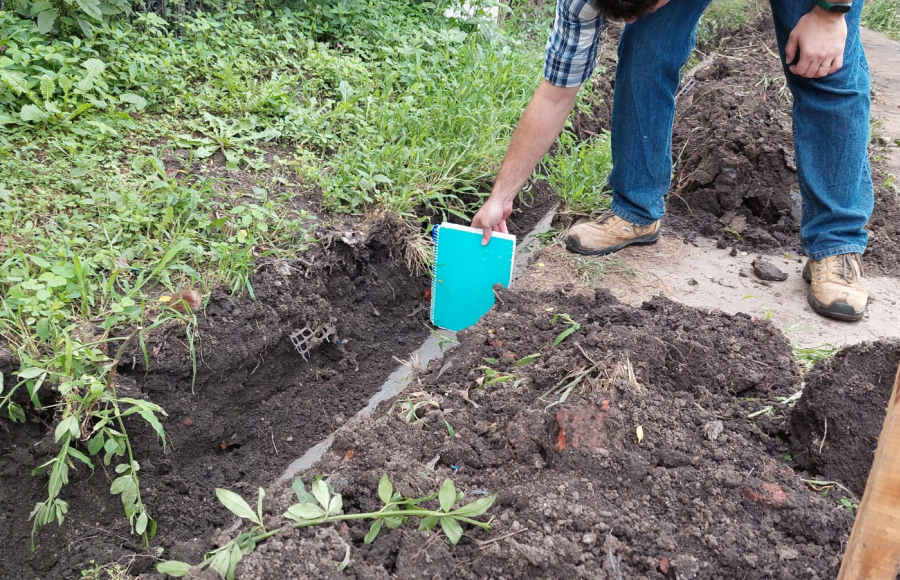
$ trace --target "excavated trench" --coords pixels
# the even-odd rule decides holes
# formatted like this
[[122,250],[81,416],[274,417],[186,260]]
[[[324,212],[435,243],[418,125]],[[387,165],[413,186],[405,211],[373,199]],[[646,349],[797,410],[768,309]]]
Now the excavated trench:
[[[139,347],[124,357],[116,378],[119,395],[151,400],[168,412],[164,425],[169,442],[165,450],[147,424],[133,419],[126,423],[141,470],[142,498],[159,526],[158,546],[165,548],[166,557],[190,559],[205,548],[193,538],[208,538],[214,530],[232,522],[214,506],[216,486],[247,493],[276,479],[292,461],[325,438],[362,407],[408,354],[428,336],[427,276],[413,276],[394,250],[399,247],[397,231],[388,223],[379,223],[364,231],[304,255],[303,261],[260,264],[253,285],[257,300],[233,297],[221,289],[214,290],[198,324],[196,347],[196,379],[184,327],[173,323],[147,337],[148,366]],[[79,570],[91,561],[107,563],[138,554],[131,573],[148,571],[153,560],[129,531],[118,499],[108,494],[114,467],[76,470],[61,497],[71,505],[64,527],[47,526],[36,535],[37,552],[29,551],[29,511],[46,494],[46,476],[32,477],[30,471],[51,457],[53,451],[52,410],[33,416],[25,426],[3,423],[4,448],[11,450],[0,462],[2,510],[0,514],[0,533],[7,539],[0,551],[0,578],[79,578]]]
[[[151,400],[168,412],[164,425],[169,442],[165,450],[148,424],[132,419],[126,423],[141,470],[142,497],[160,532],[152,548],[163,547],[165,559],[200,560],[216,530],[229,527],[233,520],[216,507],[215,488],[226,487],[246,496],[318,459],[328,447],[336,430],[353,415],[368,412],[406,386],[403,361],[413,358],[423,363],[441,354],[441,340],[431,334],[428,318],[428,275],[413,275],[401,257],[402,233],[391,222],[380,222],[352,235],[335,234],[332,241],[294,261],[263,263],[258,268],[253,286],[256,299],[230,296],[223,288],[214,290],[199,320],[194,357],[189,349],[184,326],[172,323],[147,337],[148,365],[138,345],[121,358],[116,380],[118,395]],[[91,562],[131,562],[132,575],[151,570],[155,552],[141,547],[139,538],[130,534],[118,498],[108,495],[114,467],[74,471],[61,497],[71,506],[64,526],[48,525],[36,534],[37,551],[31,553],[29,511],[46,493],[45,476],[32,477],[31,470],[51,457],[53,450],[52,411],[32,416],[26,426],[3,423],[4,448],[11,452],[0,458],[0,533],[8,539],[0,550],[0,578],[80,578],[80,570]],[[518,225],[531,228],[539,214]],[[527,259],[529,244],[522,243],[521,259]]]

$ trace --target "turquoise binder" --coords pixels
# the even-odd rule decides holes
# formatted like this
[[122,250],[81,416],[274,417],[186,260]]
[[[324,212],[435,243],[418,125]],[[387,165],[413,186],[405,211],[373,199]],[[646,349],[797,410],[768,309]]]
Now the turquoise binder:
[[493,305],[495,301],[493,286],[498,283],[506,287],[511,283],[516,241],[516,236],[494,232],[489,244],[482,245],[482,230],[444,222],[435,233],[435,251],[431,298],[431,321],[435,326],[454,331],[458,331],[474,325]]

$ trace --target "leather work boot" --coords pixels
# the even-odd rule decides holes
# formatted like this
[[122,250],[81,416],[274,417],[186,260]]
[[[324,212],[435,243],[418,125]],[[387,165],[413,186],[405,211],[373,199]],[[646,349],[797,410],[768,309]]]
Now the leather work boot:
[[823,316],[846,321],[857,321],[862,318],[868,301],[868,294],[861,281],[863,271],[860,253],[848,253],[825,258],[819,261],[809,260],[803,270],[802,277],[811,284],[808,296],[808,301],[813,310]]
[[659,237],[660,225],[658,220],[650,225],[644,226],[631,223],[619,217],[611,211],[607,211],[597,219],[577,224],[570,229],[566,241],[567,249],[577,253],[587,255],[603,255],[616,252],[630,245],[648,245],[656,243]]

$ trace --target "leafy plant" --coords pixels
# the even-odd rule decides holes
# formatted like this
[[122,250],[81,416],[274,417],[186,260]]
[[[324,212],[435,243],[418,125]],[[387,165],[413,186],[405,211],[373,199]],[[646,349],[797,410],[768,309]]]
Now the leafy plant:
[[[206,554],[202,562],[196,566],[200,569],[208,567],[216,571],[227,580],[233,580],[236,566],[244,556],[253,552],[257,544],[280,532],[281,528],[268,531],[264,524],[262,507],[265,494],[264,488],[260,487],[258,491],[257,506],[255,512],[241,496],[229,490],[217,488],[216,493],[218,499],[227,509],[240,518],[253,524],[250,530],[242,533],[224,545]],[[181,561],[170,560],[157,564],[157,571],[175,577],[183,577],[189,573],[191,565]]]
[[35,19],[37,28],[42,34],[54,34],[71,33],[77,31],[88,37],[93,35],[95,31],[95,26],[109,20],[113,16],[131,14],[131,4],[125,0],[38,0],[34,1],[22,0],[17,5],[16,11],[23,17]]
[[208,158],[218,151],[222,152],[226,161],[226,168],[236,170],[242,161],[257,168],[262,166],[248,156],[248,151],[261,155],[262,151],[256,146],[256,142],[273,140],[280,135],[279,131],[271,127],[259,130],[257,121],[249,117],[236,120],[225,120],[204,111],[202,121],[191,121],[187,125],[204,136],[197,138],[190,135],[178,135],[177,142],[180,146],[193,147],[196,158],[201,159]]
[[[379,484],[377,493],[384,505],[378,512],[342,514],[342,496],[334,492],[324,480],[314,481],[309,494],[301,480],[295,481],[294,487],[299,503],[292,505],[284,515],[295,522],[295,528],[312,526],[337,521],[364,519],[374,520],[364,539],[365,544],[373,543],[384,525],[391,529],[404,525],[411,516],[420,519],[419,531],[429,531],[440,525],[450,544],[457,545],[463,534],[462,524],[466,523],[490,531],[490,521],[484,522],[474,519],[487,511],[496,499],[493,495],[482,498],[471,503],[454,508],[463,498],[463,494],[458,492],[450,479],[445,479],[439,493],[420,498],[406,498],[396,491],[385,473]],[[421,505],[438,498],[439,509],[426,509]]]
[[[477,378],[475,381],[479,388],[484,388],[488,386],[512,381],[514,388],[523,382],[523,379],[518,377],[514,374],[498,371],[487,366],[479,366],[476,370],[481,371],[482,376]],[[486,359],[489,362],[494,359]],[[496,360],[491,364],[497,364]]]
[[859,504],[845,496],[840,499],[842,507],[849,511],[854,512],[859,509]]
[[612,168],[612,158],[608,133],[580,142],[571,131],[564,131],[559,138],[559,152],[555,155],[546,157],[542,163],[545,173],[541,178],[547,181],[564,203],[566,212],[585,214],[604,210],[609,208],[611,197],[604,193],[607,178]]
[[412,424],[417,423],[422,420],[417,414],[421,409],[431,407],[436,408],[440,406],[437,402],[427,398],[415,398],[414,395],[424,396],[424,392],[411,395],[408,395],[405,400],[396,402],[388,412],[395,412],[407,423]]
[[569,314],[563,313],[558,314],[554,315],[551,321],[551,326],[555,325],[558,318],[564,323],[568,325],[568,328],[564,329],[555,339],[552,346],[555,347],[557,346],[568,337],[581,328],[581,324],[571,318]]

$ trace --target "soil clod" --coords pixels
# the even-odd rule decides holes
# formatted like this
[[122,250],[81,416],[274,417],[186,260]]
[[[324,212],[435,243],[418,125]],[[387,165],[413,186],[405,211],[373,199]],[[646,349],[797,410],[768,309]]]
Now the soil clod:
[[760,258],[752,262],[754,273],[760,280],[767,281],[784,281],[788,279],[788,274],[783,272],[770,262]]

